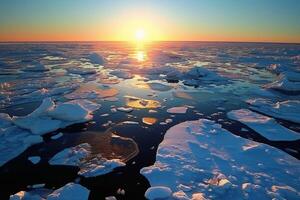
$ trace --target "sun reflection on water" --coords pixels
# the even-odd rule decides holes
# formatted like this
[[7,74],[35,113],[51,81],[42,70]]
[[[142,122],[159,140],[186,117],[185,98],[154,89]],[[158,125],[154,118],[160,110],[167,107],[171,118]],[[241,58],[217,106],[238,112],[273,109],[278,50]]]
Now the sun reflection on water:
[[146,55],[145,51],[138,50],[135,55],[136,59],[140,62],[142,62],[146,60]]

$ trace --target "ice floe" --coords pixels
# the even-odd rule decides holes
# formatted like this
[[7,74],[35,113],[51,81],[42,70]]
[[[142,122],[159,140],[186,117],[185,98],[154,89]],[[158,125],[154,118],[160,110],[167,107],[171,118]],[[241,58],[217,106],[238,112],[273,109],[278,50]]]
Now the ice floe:
[[162,186],[153,186],[155,187],[151,187],[148,189],[147,190],[145,194],[145,197],[150,200],[161,199],[168,199],[172,194],[172,190],[171,192],[170,188]]
[[83,143],[76,146],[68,148],[65,149],[55,155],[49,160],[49,164],[54,165],[61,165],[76,166],[80,168],[80,171],[77,173],[85,177],[92,177],[97,176],[111,172],[114,168],[126,165],[119,159],[107,159],[101,156],[101,154],[97,154],[97,155],[92,157],[91,153],[91,146],[87,143]]
[[128,113],[133,111],[133,108],[129,107],[119,107],[115,109],[119,110],[117,111],[123,112],[127,112]]
[[242,109],[238,110],[234,110],[227,113],[227,116],[231,119],[238,121],[246,125],[269,140],[273,140],[286,141],[296,140],[300,139],[300,133],[295,132],[286,128],[283,126],[279,124],[272,118],[253,112],[247,109]]
[[180,106],[178,107],[174,107],[167,109],[167,112],[173,114],[185,114],[186,113],[188,108],[184,106]]
[[270,89],[273,89],[285,92],[293,93],[297,93],[300,92],[300,72],[287,71],[280,73],[280,74],[275,82],[267,84],[263,87]]
[[69,183],[64,186],[54,191],[45,189],[41,190],[42,189],[36,189],[34,186],[33,190],[27,191],[21,191],[15,194],[10,196],[9,200],[72,200],[88,200],[89,195],[90,191],[86,188],[81,185],[74,183]]
[[61,133],[59,133],[55,135],[51,136],[51,139],[55,140],[58,139],[63,136],[63,133],[59,132]]
[[148,84],[152,90],[161,91],[167,91],[172,89],[172,87],[161,83],[152,82],[154,83],[148,83]]
[[3,129],[0,129],[0,166],[4,165],[6,163],[12,159],[16,157],[23,152],[29,147],[35,144],[43,142],[43,138],[42,137],[38,135],[34,135],[30,132],[26,130],[19,128],[15,126],[11,126]]
[[236,136],[224,129],[218,124],[213,121],[205,119],[201,119],[194,121],[187,121],[171,127],[165,134],[163,142],[159,145],[154,165],[141,169],[141,173],[149,180],[151,187],[146,195],[149,197],[149,191],[157,191],[154,187],[166,187],[168,192],[170,189],[173,197],[178,195],[190,199],[198,197],[209,199],[270,199],[274,198],[281,199],[292,199],[299,197],[300,163],[297,159],[287,154],[282,151],[267,145],[258,143]]
[[56,190],[49,195],[48,194],[47,200],[84,200],[88,200],[89,195],[90,191],[86,188],[78,184],[74,183],[69,183],[64,186]]
[[28,157],[28,159],[31,163],[36,164],[40,162],[41,158],[38,156],[30,156],[32,157]]
[[296,100],[290,100],[274,103],[268,100],[260,98],[256,98],[258,99],[251,99],[246,102],[250,104],[250,109],[253,110],[257,111],[266,115],[271,116],[275,118],[282,119],[296,123],[300,123],[300,101]]
[[129,71],[121,70],[115,70],[111,72],[110,73],[110,74],[116,76],[116,77],[126,79],[130,79],[134,77]]
[[49,164],[52,165],[61,165],[76,166],[80,166],[81,162],[83,162],[83,160],[90,156],[91,152],[91,146],[87,143],[83,143],[76,146],[69,148],[67,148],[62,151],[58,153],[49,160]]
[[87,57],[89,58],[91,63],[102,65],[105,63],[105,59],[98,53],[94,52],[92,53]]
[[84,100],[83,101],[79,100],[57,104],[54,103],[51,98],[46,98],[38,108],[30,114],[21,117],[13,116],[12,119],[6,114],[1,114],[0,123],[1,127],[0,132],[0,166],[19,155],[29,147],[35,144],[42,142],[43,138],[40,136],[58,129],[63,128],[76,123],[80,123],[88,121],[92,119],[92,112],[98,109],[100,105]]
[[77,123],[82,123],[88,121],[92,119],[92,112],[99,109],[100,105],[91,102],[87,100],[78,100],[72,101],[56,104],[53,102],[51,98],[46,98],[38,108],[30,114],[26,116],[13,116],[12,121],[15,125],[21,128],[29,130],[34,134],[42,135],[56,130],[60,128],[64,128],[70,125]]
[[207,83],[215,83],[213,84],[221,83],[225,83],[226,79],[225,78],[210,70],[200,66],[195,66],[184,74],[184,84],[190,86],[198,86],[202,83],[204,82]]

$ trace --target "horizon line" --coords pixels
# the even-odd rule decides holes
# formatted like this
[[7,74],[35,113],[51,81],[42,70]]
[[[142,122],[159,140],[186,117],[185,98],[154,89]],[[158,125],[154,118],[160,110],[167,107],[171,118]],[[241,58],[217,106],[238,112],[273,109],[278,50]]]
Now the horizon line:
[[[214,43],[252,43],[279,44],[296,44],[296,45],[300,44],[300,42],[290,42],[270,41],[232,41],[218,40],[214,41],[210,40],[166,40],[154,40],[152,41],[145,41],[142,43],[161,42],[195,42]],[[135,42],[137,41],[131,40],[39,40],[27,40],[23,41],[19,40],[21,41],[0,41],[0,43],[82,43],[101,42],[123,42],[130,43]]]

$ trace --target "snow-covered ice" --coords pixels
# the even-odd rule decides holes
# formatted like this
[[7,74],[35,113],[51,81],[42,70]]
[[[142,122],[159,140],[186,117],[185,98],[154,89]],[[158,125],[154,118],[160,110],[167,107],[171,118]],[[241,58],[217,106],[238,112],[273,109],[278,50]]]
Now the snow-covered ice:
[[47,200],[88,200],[89,195],[90,191],[86,188],[78,184],[74,183],[69,183],[64,186],[56,190],[49,195],[48,194]]
[[188,108],[184,106],[180,106],[178,107],[174,107],[167,109],[167,112],[173,114],[185,114],[186,113]]
[[105,174],[111,172],[114,168],[118,167],[125,166],[125,162],[124,164],[120,159],[110,159],[110,160],[103,157],[99,154],[92,156],[91,146],[87,143],[83,143],[73,147],[67,148],[59,152],[55,155],[49,160],[49,164],[54,165],[61,165],[76,166],[80,168],[80,171],[77,173],[85,177],[93,177]]
[[140,171],[149,181],[152,187],[166,187],[170,189],[175,197],[179,192],[181,196],[186,196],[190,199],[197,196],[212,199],[270,199],[274,198],[281,199],[294,199],[299,197],[299,184],[300,162],[295,158],[287,154],[282,151],[267,145],[258,143],[236,136],[224,129],[218,124],[213,121],[205,119],[201,119],[194,121],[187,121],[176,125],[170,128],[165,135],[163,142],[159,145],[154,165],[144,168]]
[[266,115],[281,119],[282,119],[296,123],[300,123],[300,101],[298,100],[288,100],[274,103],[269,100],[258,98],[254,99],[250,99],[246,101],[250,104],[250,109],[253,110],[257,111]]
[[76,146],[68,148],[65,149],[55,155],[49,160],[49,164],[52,165],[61,165],[76,166],[80,166],[84,159],[85,159],[90,156],[91,152],[91,146],[87,143],[83,143]]
[[238,121],[246,125],[269,140],[280,141],[291,141],[300,139],[300,133],[290,130],[279,124],[274,119],[249,110],[247,109],[241,109],[239,110],[234,110],[227,113],[227,116],[231,119]]

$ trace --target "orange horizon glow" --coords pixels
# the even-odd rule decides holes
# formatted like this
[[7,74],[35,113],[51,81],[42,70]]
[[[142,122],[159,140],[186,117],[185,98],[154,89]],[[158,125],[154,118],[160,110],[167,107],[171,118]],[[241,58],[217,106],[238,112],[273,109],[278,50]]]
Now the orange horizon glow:
[[[9,1],[0,8],[0,42],[26,42],[101,41],[142,41],[146,42],[157,41],[201,41],[224,42],[267,42],[290,43],[300,43],[300,27],[297,22],[297,5],[287,4],[283,2],[273,2],[272,4],[262,3],[257,5],[248,0],[238,3],[219,2],[187,0],[186,3],[165,0],[163,3],[157,0],[149,1],[143,1],[131,0],[131,3],[123,1],[118,1],[114,3],[107,1],[75,2],[67,0],[39,2],[39,1],[27,0],[32,3],[26,7],[27,3],[21,2],[15,4]],[[266,13],[265,7],[269,7],[270,5],[281,11],[284,6],[290,6],[283,13],[273,12]],[[222,7],[216,7],[215,4],[222,5]],[[288,15],[291,11],[293,9],[292,14]]]

